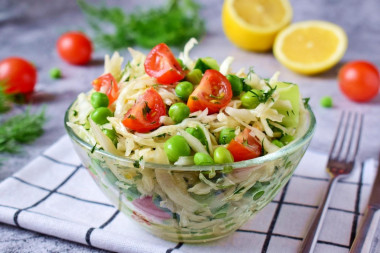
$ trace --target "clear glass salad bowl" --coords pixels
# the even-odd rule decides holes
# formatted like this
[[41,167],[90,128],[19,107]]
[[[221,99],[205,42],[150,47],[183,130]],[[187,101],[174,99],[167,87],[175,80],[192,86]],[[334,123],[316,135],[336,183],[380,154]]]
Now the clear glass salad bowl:
[[[305,127],[301,134],[294,141],[277,151],[255,159],[228,164],[207,166],[181,166],[145,163],[118,156],[96,149],[76,135],[72,129],[66,125],[70,108],[66,111],[65,126],[76,151],[84,165],[102,191],[120,211],[138,223],[152,234],[167,240],[179,242],[196,243],[211,241],[221,238],[233,232],[246,222],[270,202],[288,181],[304,154],[310,142],[314,132],[316,121],[313,113],[309,106],[303,118]],[[141,192],[150,192],[142,195]]]

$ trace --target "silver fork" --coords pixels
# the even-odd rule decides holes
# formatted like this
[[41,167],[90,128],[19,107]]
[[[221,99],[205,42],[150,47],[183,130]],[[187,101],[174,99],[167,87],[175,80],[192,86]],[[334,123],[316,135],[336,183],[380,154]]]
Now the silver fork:
[[364,114],[348,112],[342,112],[338,127],[330,153],[327,165],[327,171],[330,176],[329,184],[323,200],[319,207],[307,234],[303,241],[300,252],[304,253],[309,252],[313,252],[317,241],[328,206],[333,190],[336,184],[341,178],[350,174],[354,166],[354,162],[357,154],[362,130],[363,120]]

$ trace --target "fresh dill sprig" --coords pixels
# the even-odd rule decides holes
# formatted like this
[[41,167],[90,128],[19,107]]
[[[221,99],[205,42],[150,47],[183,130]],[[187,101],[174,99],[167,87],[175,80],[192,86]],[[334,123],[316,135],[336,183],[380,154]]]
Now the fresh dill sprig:
[[144,108],[142,108],[142,113],[144,118],[146,119],[148,113],[149,114],[151,112],[151,108],[148,106],[148,102],[146,100],[145,103]]
[[21,144],[29,143],[35,140],[43,134],[43,126],[46,120],[45,113],[45,107],[39,113],[33,114],[30,113],[29,109],[22,113],[14,116],[8,119],[0,124],[0,153],[15,153],[19,151]]
[[269,90],[265,92],[256,92],[253,90],[248,91],[253,94],[257,99],[260,103],[264,103],[268,101],[271,98],[273,100],[272,96],[275,91],[277,88],[277,86],[276,86],[273,88],[267,81],[266,84],[269,88]]
[[95,35],[94,41],[103,47],[115,50],[136,45],[147,48],[151,48],[160,43],[165,43],[171,46],[182,47],[190,38],[194,37],[199,39],[205,32],[205,24],[199,13],[200,6],[192,0],[169,0],[165,6],[154,8],[144,11],[140,9],[132,13],[126,14],[123,9],[116,7],[113,8],[104,6],[97,7],[87,3],[83,0],[78,0],[78,4],[83,12],[86,16],[90,25],[94,31]]
[[8,111],[11,107],[11,97],[5,92],[6,86],[5,87],[5,82],[0,81],[0,113],[4,113]]
[[310,97],[307,97],[302,99],[304,104],[304,107],[307,107],[309,105]]

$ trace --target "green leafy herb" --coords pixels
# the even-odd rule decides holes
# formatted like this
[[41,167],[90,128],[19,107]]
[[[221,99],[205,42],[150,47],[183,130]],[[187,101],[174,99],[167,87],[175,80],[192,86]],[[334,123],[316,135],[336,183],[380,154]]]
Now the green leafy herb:
[[165,6],[150,9],[145,11],[141,10],[134,11],[133,13],[127,14],[122,9],[117,7],[109,8],[105,6],[96,7],[89,4],[82,0],[78,0],[78,4],[88,19],[89,24],[95,32],[95,36],[94,40],[101,46],[114,50],[136,45],[147,48],[151,48],[160,43],[165,43],[172,46],[182,47],[191,37],[199,38],[205,33],[205,26],[204,22],[199,15],[199,5],[192,0],[169,0]]
[[94,153],[95,149],[96,151],[97,142],[92,148],[90,152],[90,153]]
[[136,168],[140,168],[140,163],[143,159],[143,156],[142,156],[138,159],[140,160],[135,160],[133,164],[134,167]]
[[145,105],[143,109],[142,110],[143,115],[146,120],[147,113],[148,115],[151,111],[151,109],[148,105],[148,102],[145,101]]
[[2,113],[7,112],[10,108],[11,104],[10,99],[11,99],[9,95],[5,93],[5,89],[6,89],[4,82],[0,82],[0,113]]
[[43,131],[43,125],[46,120],[45,113],[45,109],[42,109],[40,113],[35,114],[31,114],[28,110],[21,114],[12,117],[7,120],[0,125],[0,153],[14,153],[19,151],[21,144],[29,143],[35,140],[42,135]]
[[273,87],[269,85],[270,84],[266,82],[266,84],[270,89],[266,92],[259,93],[252,90],[248,91],[253,94],[257,98],[260,103],[264,103],[271,99],[273,100],[272,96],[274,92],[277,88],[277,86]]
[[137,119],[136,118],[133,114],[131,114],[126,118],[129,118],[133,120]]
[[303,98],[303,102],[305,107],[307,107],[309,105],[310,97],[306,97],[308,98]]

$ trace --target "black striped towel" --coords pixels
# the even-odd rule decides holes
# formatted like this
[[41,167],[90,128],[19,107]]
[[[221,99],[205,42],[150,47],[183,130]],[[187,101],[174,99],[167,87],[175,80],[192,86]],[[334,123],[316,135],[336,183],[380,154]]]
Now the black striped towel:
[[[326,155],[308,150],[295,173],[286,186],[270,204],[253,219],[244,225],[235,233],[225,239],[205,244],[187,244],[168,242],[147,233],[113,207],[97,187],[90,176],[80,162],[73,150],[68,136],[64,136],[44,153],[18,172],[0,183],[0,222],[108,250],[120,252],[223,252],[296,252],[317,209],[328,183],[328,176],[324,169],[327,159]],[[338,183],[334,191],[331,203],[317,245],[316,252],[347,252],[352,242],[368,200],[376,169],[374,160],[369,160],[358,164],[350,177]]]

